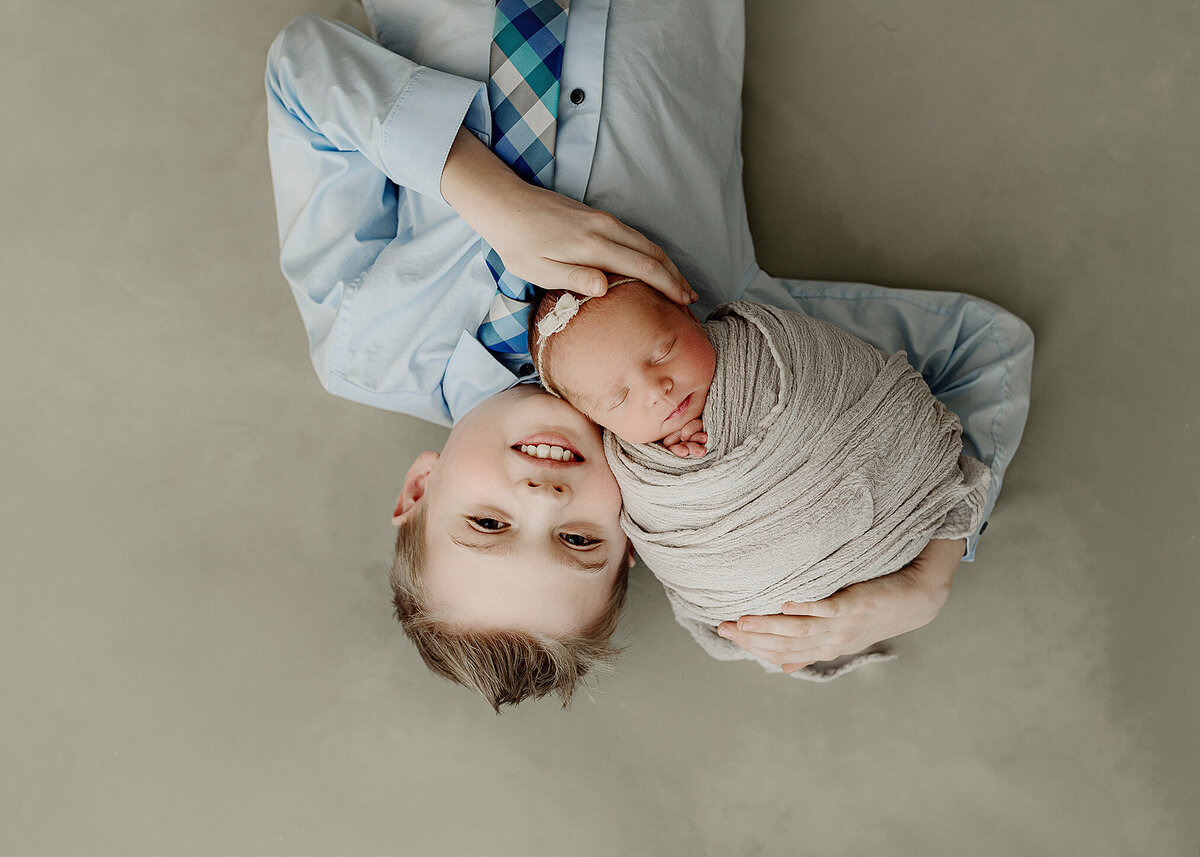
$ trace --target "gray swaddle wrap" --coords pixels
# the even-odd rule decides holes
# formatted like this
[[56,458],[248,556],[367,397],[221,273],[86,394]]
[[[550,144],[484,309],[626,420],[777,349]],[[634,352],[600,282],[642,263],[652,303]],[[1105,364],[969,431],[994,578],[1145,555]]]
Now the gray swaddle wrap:
[[[896,571],[912,560],[931,538],[963,538],[980,524],[989,478],[986,466],[961,454],[961,428],[957,417],[936,400],[902,351],[890,356],[827,323],[799,314],[757,304],[735,302],[719,306],[704,325],[716,352],[716,370],[703,413],[708,452],[704,458],[678,458],[660,445],[629,444],[605,431],[606,455],[623,495],[622,525],[643,560],[663,584],[677,620],[715,659],[758,659],[714,632],[717,624],[746,614],[777,614],[785,601],[815,601],[851,584]],[[865,662],[887,656],[885,646],[866,653],[810,667],[794,674],[816,680],[827,680]]]

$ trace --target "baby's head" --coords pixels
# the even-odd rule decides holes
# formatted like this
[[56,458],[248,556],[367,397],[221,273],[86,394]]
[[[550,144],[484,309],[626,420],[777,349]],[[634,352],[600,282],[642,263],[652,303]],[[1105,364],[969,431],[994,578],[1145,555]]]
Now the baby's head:
[[423,452],[410,468],[392,519],[399,529],[391,579],[396,614],[427,665],[438,674],[481,692],[495,708],[556,692],[567,703],[581,678],[595,665],[616,653],[611,641],[623,604],[632,549],[619,524],[620,491],[605,460],[599,429],[568,404],[531,385],[520,385],[479,404],[458,421],[440,453]]
[[544,386],[594,421],[630,443],[652,443],[701,417],[715,370],[715,352],[704,330],[688,308],[675,303],[638,280],[615,280],[605,296],[583,300],[580,305],[571,294],[553,290],[542,295],[533,311],[528,341]]

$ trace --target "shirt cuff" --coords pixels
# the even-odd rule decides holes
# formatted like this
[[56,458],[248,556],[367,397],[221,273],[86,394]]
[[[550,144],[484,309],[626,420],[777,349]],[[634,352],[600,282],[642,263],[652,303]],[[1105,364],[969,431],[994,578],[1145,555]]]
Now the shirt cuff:
[[469,115],[471,130],[478,134],[480,126],[490,132],[490,119],[484,84],[429,68],[421,68],[413,76],[393,106],[384,123],[382,163],[389,178],[399,186],[441,200],[440,183],[445,161],[459,129]]
[[970,562],[974,561],[976,548],[978,541],[983,532],[987,527],[988,522],[984,520],[978,531],[966,538],[966,550],[962,559],[963,562]]

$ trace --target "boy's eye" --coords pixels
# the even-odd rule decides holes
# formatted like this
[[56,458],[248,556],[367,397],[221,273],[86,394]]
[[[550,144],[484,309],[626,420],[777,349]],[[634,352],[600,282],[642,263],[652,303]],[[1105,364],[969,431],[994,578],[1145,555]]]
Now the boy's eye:
[[663,362],[671,352],[675,344],[676,340],[673,340],[668,344],[658,349],[652,363],[657,364]]
[[494,518],[470,516],[469,519],[474,526],[478,529],[490,532],[495,532],[503,530],[508,525]]
[[585,535],[574,533],[561,533],[560,538],[567,544],[576,548],[589,547],[599,543],[600,539],[593,539]]
[[575,533],[562,533],[559,538],[565,543],[572,547],[580,548],[587,547],[597,544],[602,540],[598,539],[593,539],[583,535]]
[[610,410],[614,410],[618,407],[624,402],[627,397],[628,393],[628,389],[625,389],[622,393],[620,397],[610,406]]

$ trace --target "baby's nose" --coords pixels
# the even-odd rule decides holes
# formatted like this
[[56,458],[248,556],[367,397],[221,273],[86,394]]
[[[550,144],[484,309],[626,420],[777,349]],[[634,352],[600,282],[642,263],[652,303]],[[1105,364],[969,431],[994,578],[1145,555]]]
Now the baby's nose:
[[647,379],[647,397],[650,404],[657,404],[664,398],[668,396],[673,388],[673,381],[667,376],[658,376]]

